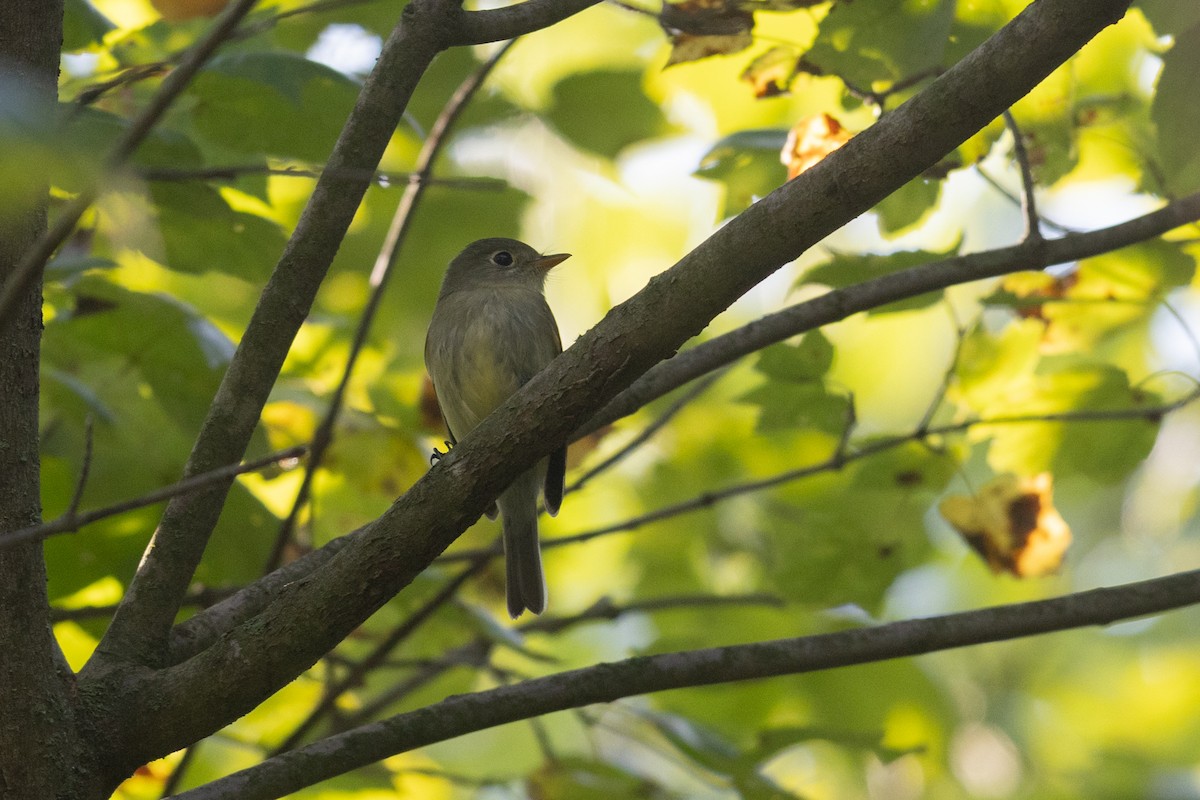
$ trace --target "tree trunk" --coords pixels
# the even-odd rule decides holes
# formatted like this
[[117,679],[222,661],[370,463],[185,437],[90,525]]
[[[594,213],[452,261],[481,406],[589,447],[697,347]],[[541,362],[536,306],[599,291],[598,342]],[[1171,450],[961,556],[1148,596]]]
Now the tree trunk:
[[[41,542],[0,550],[0,799],[84,798],[105,796],[82,746],[75,715],[74,678],[54,640],[50,626],[46,577]],[[40,280],[26,292],[0,340],[0,531],[14,530],[41,521],[38,427],[39,346],[42,328]],[[55,102],[63,7],[60,0],[34,3],[19,2],[0,4],[0,81],[8,85],[9,106],[24,120],[31,107],[11,98],[18,94],[49,115]],[[46,227],[46,186],[18,197],[8,185],[0,218],[0,279],[7,279],[22,254]]]

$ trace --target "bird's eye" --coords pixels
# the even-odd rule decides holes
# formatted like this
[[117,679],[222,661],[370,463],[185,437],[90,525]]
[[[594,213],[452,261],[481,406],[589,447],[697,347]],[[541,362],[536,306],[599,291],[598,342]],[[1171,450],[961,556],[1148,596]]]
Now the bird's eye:
[[512,255],[507,251],[498,251],[492,255],[491,259],[496,265],[505,267],[512,265],[514,260]]

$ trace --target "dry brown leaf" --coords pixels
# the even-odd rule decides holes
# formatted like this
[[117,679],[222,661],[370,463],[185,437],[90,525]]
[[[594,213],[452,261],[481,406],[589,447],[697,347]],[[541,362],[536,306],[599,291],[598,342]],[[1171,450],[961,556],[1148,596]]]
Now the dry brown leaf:
[[666,66],[697,60],[716,55],[726,55],[744,50],[754,42],[751,33],[754,26],[753,14],[738,7],[737,3],[726,0],[686,0],[680,3],[665,3],[660,16],[660,23],[671,39],[673,48]]
[[993,479],[974,496],[950,496],[938,506],[941,514],[983,558],[994,572],[1008,572],[1017,577],[1038,577],[1058,571],[1072,538],[1069,527],[1054,507],[1052,497],[1052,475],[1044,473],[1028,479],[1007,474]]
[[818,163],[831,153],[839,148],[852,138],[854,134],[844,128],[837,119],[825,113],[802,119],[791,129],[781,153],[781,161],[788,169],[788,180],[792,179]]
[[772,48],[752,61],[740,75],[740,79],[749,83],[753,86],[756,98],[762,98],[776,96],[786,93],[795,74],[798,57],[797,52],[788,47],[778,46]]

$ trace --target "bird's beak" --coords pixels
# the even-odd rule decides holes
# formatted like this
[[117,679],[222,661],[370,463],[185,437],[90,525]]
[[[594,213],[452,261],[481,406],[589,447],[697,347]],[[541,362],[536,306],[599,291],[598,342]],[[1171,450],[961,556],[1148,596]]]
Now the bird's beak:
[[554,267],[569,258],[571,254],[552,254],[542,256],[534,262],[536,267],[543,272],[547,272]]

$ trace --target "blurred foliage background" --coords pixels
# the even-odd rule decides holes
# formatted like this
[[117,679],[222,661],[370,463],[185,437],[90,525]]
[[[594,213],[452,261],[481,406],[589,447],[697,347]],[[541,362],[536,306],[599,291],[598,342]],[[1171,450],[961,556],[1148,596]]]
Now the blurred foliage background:
[[[189,751],[146,766],[118,795],[133,800],[199,784],[316,736],[482,687],[635,654],[792,636],[1057,594],[1200,566],[1200,413],[1193,404],[1166,415],[1071,421],[1073,411],[1139,411],[1189,395],[1198,375],[1197,227],[1158,240],[1036,274],[968,285],[851,318],[738,363],[698,393],[683,388],[575,448],[572,477],[584,475],[668,412],[669,424],[569,496],[543,538],[614,529],[546,552],[551,617],[509,625],[498,562],[478,570],[422,625],[396,644],[394,632],[465,567],[439,563],[313,669],[254,712]],[[566,344],[739,211],[788,179],[780,153],[792,129],[821,119],[815,149],[830,149],[925,86],[1023,8],[1021,0],[700,1],[669,9],[633,0],[604,4],[519,42],[503,57],[450,133],[350,382],[344,407],[286,558],[373,520],[424,471],[443,434],[423,398],[423,336],[446,262],[470,240],[500,234],[573,255],[547,287]],[[392,758],[297,795],[315,798],[1040,798],[1200,798],[1200,642],[1194,610],[1161,618],[800,677],[674,692],[508,726]],[[225,365],[358,91],[401,7],[381,0],[266,0],[177,103],[47,271],[42,409],[43,487],[47,519],[66,511],[84,458],[86,418],[94,419],[94,451],[83,509],[123,500],[176,481]],[[1199,188],[1200,4],[1144,0],[1014,108],[1047,237],[1104,227]],[[1013,244],[1025,234],[1013,132],[999,119],[944,162],[759,286],[711,325],[707,337],[824,290],[922,262]],[[19,86],[5,80],[11,197],[20,196],[22,163],[51,163],[60,200],[96,175],[108,148],[222,1],[68,0],[58,119],[29,122]],[[341,378],[381,244],[427,131],[454,91],[495,46],[445,53],[424,78],[266,408],[251,458],[311,439]],[[1075,537],[1059,568],[1024,578],[992,570],[936,511],[947,493],[973,498],[998,475],[1053,475],[1055,505]],[[158,505],[107,519],[46,544],[57,634],[74,667],[87,659],[162,510]],[[260,576],[304,470],[279,468],[238,480],[197,578],[199,602]],[[927,428],[981,418],[1055,413],[1069,418],[922,435]],[[499,528],[482,520],[449,553],[489,546]],[[812,474],[759,489],[747,484],[809,467]],[[644,525],[629,522],[675,503],[685,507]],[[723,22],[719,34],[698,33],[707,12]]]

